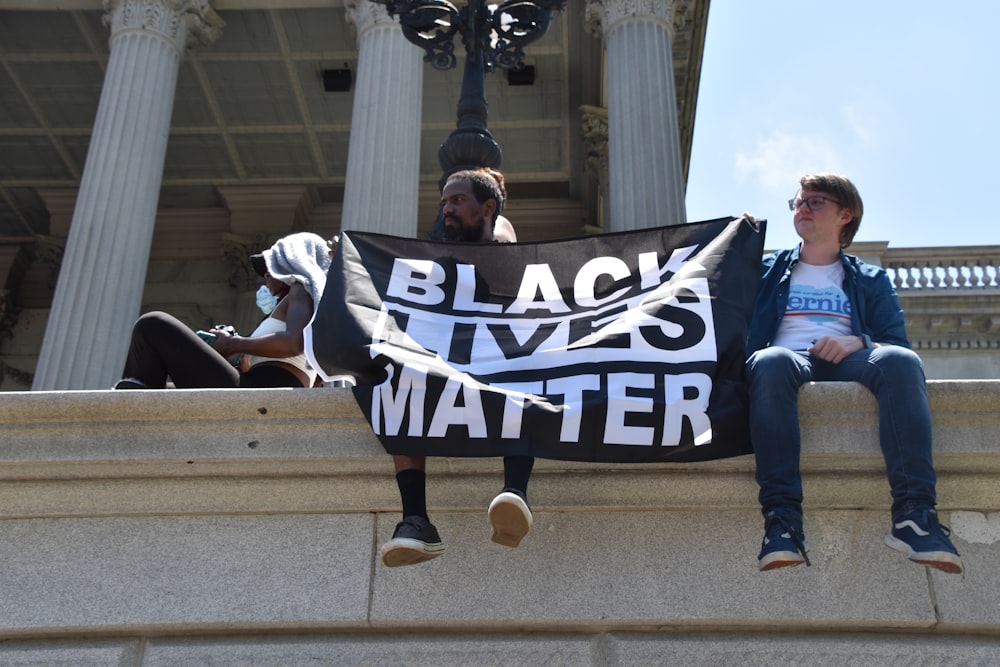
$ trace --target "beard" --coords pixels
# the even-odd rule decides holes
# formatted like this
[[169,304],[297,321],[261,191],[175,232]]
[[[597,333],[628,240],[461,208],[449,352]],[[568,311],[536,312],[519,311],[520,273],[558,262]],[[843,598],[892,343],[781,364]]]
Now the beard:
[[[466,226],[457,218],[450,217],[445,219],[444,232],[445,240],[453,242],[481,242],[483,239],[483,232],[486,222],[482,217],[478,222],[470,226]],[[458,224],[452,225],[448,225],[448,221],[454,221]]]

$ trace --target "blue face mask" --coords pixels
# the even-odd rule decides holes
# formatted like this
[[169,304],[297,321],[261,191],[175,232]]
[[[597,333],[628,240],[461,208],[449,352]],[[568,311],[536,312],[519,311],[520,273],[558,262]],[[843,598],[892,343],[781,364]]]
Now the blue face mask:
[[260,310],[266,315],[270,315],[275,308],[279,300],[269,290],[266,285],[262,285],[258,290],[256,294],[256,303]]

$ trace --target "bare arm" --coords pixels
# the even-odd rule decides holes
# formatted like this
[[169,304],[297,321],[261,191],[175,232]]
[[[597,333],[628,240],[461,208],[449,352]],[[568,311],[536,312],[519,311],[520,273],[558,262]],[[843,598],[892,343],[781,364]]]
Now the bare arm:
[[222,332],[215,331],[218,336],[212,346],[221,354],[226,357],[239,353],[262,357],[287,358],[301,354],[304,350],[303,330],[310,320],[313,313],[312,299],[302,285],[295,283],[290,288],[286,299],[288,305],[284,312],[286,331],[251,337],[230,336]]
[[517,242],[517,238],[516,233],[510,221],[505,217],[501,215],[497,219],[494,228],[493,239],[497,242]]

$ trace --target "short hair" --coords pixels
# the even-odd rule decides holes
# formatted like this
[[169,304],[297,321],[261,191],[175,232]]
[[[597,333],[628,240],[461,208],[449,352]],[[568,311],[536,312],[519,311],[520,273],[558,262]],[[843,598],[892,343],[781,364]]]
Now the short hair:
[[849,247],[860,225],[863,213],[863,203],[856,186],[845,176],[833,173],[817,173],[803,175],[799,180],[801,189],[807,189],[828,194],[838,201],[843,208],[847,208],[852,213],[852,219],[841,229],[840,246],[843,250]]
[[502,184],[502,176],[498,179],[486,170],[462,170],[450,175],[444,185],[455,180],[463,180],[470,183],[474,195],[478,203],[483,204],[489,199],[493,199],[497,203],[492,217],[491,224],[495,222],[503,208],[505,196]]

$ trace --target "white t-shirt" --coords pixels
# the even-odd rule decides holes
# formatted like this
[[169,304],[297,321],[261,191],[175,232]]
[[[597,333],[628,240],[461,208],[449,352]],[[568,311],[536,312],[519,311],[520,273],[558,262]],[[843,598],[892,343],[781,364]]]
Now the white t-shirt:
[[795,350],[805,350],[821,337],[829,335],[840,336],[851,334],[851,303],[843,290],[844,268],[840,261],[827,265],[818,266],[799,261],[792,270],[788,303],[773,344]]

